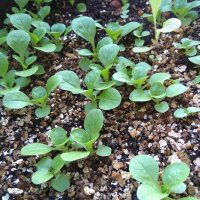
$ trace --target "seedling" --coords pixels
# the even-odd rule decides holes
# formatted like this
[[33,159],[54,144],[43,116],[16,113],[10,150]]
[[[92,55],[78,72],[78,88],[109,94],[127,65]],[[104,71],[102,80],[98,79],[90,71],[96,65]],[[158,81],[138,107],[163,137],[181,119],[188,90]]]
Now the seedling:
[[33,18],[35,20],[39,20],[43,21],[49,14],[51,11],[51,7],[49,6],[42,6],[44,7],[40,7],[40,8],[37,13],[38,14],[36,14],[31,11],[27,11]]
[[29,1],[30,0],[15,0],[16,5],[17,3],[18,8],[16,7],[12,7],[12,11],[15,13],[25,13],[26,11],[26,9],[25,8]]
[[67,70],[58,72],[57,75],[61,76],[62,78],[62,82],[59,87],[60,87],[60,89],[72,92],[74,94],[82,94],[88,98],[91,102],[92,103],[88,103],[85,107],[86,112],[98,107],[103,110],[109,110],[115,108],[120,104],[121,100],[121,96],[119,92],[115,89],[110,87],[114,86],[114,81],[103,82],[100,77],[101,75],[101,71],[96,69],[94,69],[87,74],[84,80],[85,86],[86,84],[87,89],[85,90],[80,87],[80,81],[76,73]]
[[77,8],[78,11],[83,13],[87,11],[87,7],[85,3],[78,3],[76,8]]
[[172,4],[171,10],[173,13],[175,15],[181,20],[182,24],[187,26],[188,25],[192,22],[198,18],[198,12],[191,9],[198,7],[199,5],[200,7],[200,1],[195,1],[189,2],[186,0],[181,1],[177,0],[174,0]]
[[159,38],[161,32],[162,33],[167,33],[172,32],[176,30],[181,27],[181,21],[179,19],[175,18],[171,18],[166,21],[163,23],[163,27],[161,29],[157,29],[157,19],[162,2],[162,0],[150,0],[150,4],[152,9],[153,19],[154,26],[155,32],[155,41],[157,42]]
[[[72,130],[69,137],[67,137],[67,133],[63,128],[59,127],[52,129],[49,135],[52,144],[49,146],[41,143],[37,143],[29,144],[22,148],[21,153],[23,156],[42,155],[55,151],[62,152],[52,159],[48,157],[43,158],[36,164],[37,170],[32,176],[32,182],[35,184],[40,184],[46,182],[50,180],[50,185],[56,190],[60,192],[64,191],[70,187],[70,182],[68,174],[64,174],[60,172],[64,165],[70,164],[71,162],[79,160],[87,157],[95,152],[93,148],[93,144],[99,138],[99,133],[103,126],[103,121],[104,119],[102,111],[97,109],[94,109],[86,115],[84,123],[84,129],[76,129]],[[106,146],[102,145],[97,148],[96,154],[102,156],[109,156],[112,150]],[[80,150],[80,148],[86,149],[86,151]]]
[[[141,182],[141,184],[137,190],[137,196],[139,200],[148,200],[152,199],[157,200],[175,200],[174,198],[170,198],[168,197],[171,193],[178,194],[184,193],[186,189],[186,184],[185,186],[184,182],[187,178],[189,176],[190,170],[188,166],[185,163],[181,162],[174,163],[169,165],[163,170],[162,175],[162,181],[158,181],[159,177],[159,168],[158,164],[154,159],[154,158],[148,155],[137,155],[130,161],[129,170],[133,178],[140,182]],[[184,198],[177,198],[180,200],[197,200],[197,198],[191,197],[188,197]]]
[[17,91],[20,89],[20,86],[15,84],[15,71],[13,70],[8,71],[8,58],[4,54],[0,53],[0,96],[6,95],[6,94],[10,92]]
[[[147,82],[148,77],[147,73],[152,68],[146,63],[141,62],[143,63],[139,63],[129,70],[127,70],[125,66],[112,76],[117,81],[124,82],[128,84],[128,85],[132,85],[137,89],[134,89],[131,93],[129,97],[131,101],[136,102],[147,102],[151,100],[153,100],[156,104],[154,107],[156,111],[160,112],[161,113],[167,112],[169,110],[169,106],[167,102],[162,100],[164,100],[167,96],[169,98],[177,96],[185,92],[188,88],[181,84],[176,81],[171,80],[172,84],[166,88],[164,85],[165,81],[170,79],[170,74],[166,73],[156,73],[151,76]],[[145,85],[144,83],[147,81]]]
[[45,87],[40,86],[32,88],[32,94],[31,92],[32,97],[31,99],[25,94],[23,92],[19,91],[14,92],[6,94],[3,99],[3,104],[6,108],[13,109],[21,109],[27,106],[34,105],[38,107],[35,111],[36,116],[39,118],[46,117],[50,112],[50,107],[51,106],[47,105],[49,96],[50,96],[51,92],[55,90],[61,82],[63,80],[58,76],[54,75],[48,79]]
[[38,11],[42,5],[43,4],[47,4],[51,2],[53,0],[33,0],[36,6],[36,7]]
[[199,112],[200,112],[200,108],[194,107],[189,107],[187,108],[179,108],[174,112],[174,116],[177,118],[183,118],[187,117],[191,115],[193,115]]
[[126,19],[130,16],[128,15],[130,11],[129,9],[130,5],[126,0],[126,2],[122,2],[123,5],[121,9],[122,10],[121,13],[120,17],[123,19]]
[[200,45],[200,41],[196,41],[188,38],[183,38],[181,41],[181,43],[174,43],[174,46],[178,49],[183,49],[184,51],[187,56],[194,56],[198,53],[197,52],[196,46]]

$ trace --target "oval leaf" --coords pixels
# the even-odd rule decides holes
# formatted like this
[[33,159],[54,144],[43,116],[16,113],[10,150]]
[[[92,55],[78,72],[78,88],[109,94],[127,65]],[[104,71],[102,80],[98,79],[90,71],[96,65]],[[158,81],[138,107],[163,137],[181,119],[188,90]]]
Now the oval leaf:
[[107,146],[103,145],[99,145],[101,146],[98,146],[96,153],[98,155],[103,157],[106,156],[110,156],[111,154],[111,148]]
[[50,172],[49,171],[48,169],[41,169],[37,171],[32,175],[32,182],[35,184],[40,184],[46,182],[52,178],[53,178],[54,175]]
[[56,178],[51,181],[51,185],[55,190],[59,192],[63,192],[69,188],[70,186],[70,184],[69,175],[65,174],[60,174],[56,176]]
[[71,152],[63,153],[61,154],[61,158],[65,161],[70,162],[75,161],[86,157],[91,153],[89,152],[85,151],[87,152],[77,151],[73,151]]
[[174,97],[179,95],[187,91],[188,88],[185,86],[181,84],[174,84],[170,85],[166,90],[166,93],[167,97]]

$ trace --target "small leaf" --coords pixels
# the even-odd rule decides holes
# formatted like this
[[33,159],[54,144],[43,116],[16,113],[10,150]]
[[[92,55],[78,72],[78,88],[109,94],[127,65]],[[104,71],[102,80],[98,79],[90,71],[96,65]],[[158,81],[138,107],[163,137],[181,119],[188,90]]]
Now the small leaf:
[[56,49],[56,45],[51,43],[47,43],[47,44],[42,45],[44,46],[38,47],[33,47],[36,49],[46,53],[50,53],[55,51]]
[[87,49],[82,49],[78,51],[78,54],[82,56],[92,56],[93,54],[94,53]]
[[96,134],[94,133],[99,133],[103,126],[103,122],[104,118],[102,111],[99,109],[94,109],[90,111],[86,116],[84,122],[84,127],[86,131],[87,132],[91,135]]
[[50,172],[49,171],[48,169],[43,169],[36,171],[32,176],[32,182],[35,184],[40,184],[46,182],[52,178],[53,178],[54,175]]
[[180,184],[174,186],[170,188],[170,192],[178,194],[184,193],[186,190],[186,185],[184,183],[180,183]]
[[174,97],[179,95],[187,91],[188,89],[187,87],[181,84],[173,84],[171,85],[166,89],[166,93],[167,97]]
[[200,112],[200,108],[196,107],[189,107],[188,106],[187,111],[192,114],[193,113],[195,113]]
[[99,145],[101,146],[98,146],[98,148],[96,152],[96,154],[103,157],[106,156],[110,156],[111,154],[111,148],[107,146],[103,145]]
[[67,142],[67,138],[66,134],[67,134],[65,130],[64,129],[60,127],[55,127],[57,128],[52,129],[50,134],[50,138],[53,144],[53,145],[57,146],[58,145],[63,145]]
[[163,28],[159,30],[160,32],[165,33],[173,32],[174,31],[181,27],[181,21],[179,19],[175,18],[171,18],[169,19],[163,23]]
[[156,82],[152,84],[150,89],[149,91],[150,95],[154,98],[160,98],[160,99],[165,97],[166,93],[165,92],[165,87],[162,83],[158,82]]
[[157,18],[157,15],[161,5],[162,1],[163,0],[150,0],[150,3],[152,10],[154,22],[156,22]]
[[62,81],[62,80],[61,76],[59,76],[55,74],[56,75],[51,76],[47,81],[46,86],[48,95],[50,95],[50,93],[54,91],[60,84]]
[[60,154],[56,156],[53,160],[52,165],[53,173],[55,174],[59,172],[61,170],[65,163],[61,158],[61,155]]
[[187,117],[188,114],[186,113],[184,108],[179,108],[174,112],[174,116],[177,118],[182,118]]
[[43,6],[45,7],[41,7],[38,13],[38,14],[41,18],[42,20],[47,16],[48,16],[51,10],[51,7],[49,6]]
[[169,186],[170,187],[177,185],[183,182],[187,179],[188,176],[190,171],[189,167],[184,163],[173,163],[165,168],[163,172],[162,179],[164,184]]
[[143,102],[150,101],[151,99],[151,98],[147,90],[137,89],[136,89],[132,91],[129,97],[130,100],[136,102]]
[[143,46],[145,47],[135,47],[133,48],[133,52],[138,53],[142,53],[150,51],[152,48],[151,47],[147,47]]
[[164,113],[168,111],[169,110],[169,106],[167,102],[164,101],[155,105],[155,109],[157,112]]
[[48,116],[50,112],[50,108],[51,109],[49,105],[46,105],[46,106],[39,108],[38,107],[35,111],[35,113],[38,118],[42,118]]
[[200,55],[192,57],[189,58],[189,60],[193,63],[197,65],[200,65]]
[[100,78],[101,72],[98,70],[93,70],[89,72],[86,76],[84,80],[85,85],[86,83],[87,89],[94,89],[95,85],[96,85]]
[[54,149],[53,148],[47,145],[40,143],[31,143],[33,144],[29,144],[22,148],[21,150],[21,154],[24,156],[37,155],[42,155],[50,152]]
[[47,31],[45,32],[48,32],[50,31],[50,27],[48,23],[41,21],[33,21],[32,24],[35,28],[43,28]]
[[34,65],[36,66],[34,66],[29,69],[21,71],[17,71],[14,73],[18,76],[23,77],[29,77],[37,72],[38,68],[38,66]]
[[87,10],[86,4],[84,3],[78,3],[77,6],[77,10],[80,12],[86,12]]
[[130,33],[135,29],[141,26],[141,24],[137,22],[130,22],[128,23],[123,26],[122,25],[123,30],[121,34],[123,37]]
[[7,56],[6,56],[2,53],[0,51],[0,75],[1,77],[5,77],[7,73],[8,69],[8,60]]
[[109,88],[105,90],[104,90],[98,98],[99,98],[99,105],[100,109],[105,110],[110,110],[119,106],[121,102],[121,97],[120,93],[115,89],[113,88]]
[[165,80],[166,80],[170,79],[171,75],[168,73],[156,73],[154,74],[150,77],[149,82],[152,86],[153,83],[159,82],[163,84]]
[[42,158],[39,162],[36,163],[37,170],[44,169],[51,169],[52,165],[52,159],[48,157],[46,157]]
[[61,174],[57,175],[55,179],[52,179],[51,184],[51,185],[55,190],[59,192],[63,192],[69,188],[70,186],[70,184],[69,175],[65,174]]
[[101,62],[106,68],[113,64],[119,52],[119,46],[115,44],[109,44],[104,46],[99,50],[98,55],[98,56]]
[[69,152],[63,153],[62,152],[61,157],[64,161],[71,162],[81,159],[85,158],[85,157],[89,156],[90,152],[84,151],[86,152],[80,151],[71,151],[73,152]]
[[157,162],[154,159],[154,158],[148,155],[137,155],[130,161],[129,170],[134,179],[135,179],[140,182],[144,184],[152,184],[157,185],[158,181],[158,177],[159,169]]
[[9,93],[4,96],[3,100],[3,104],[6,108],[13,109],[21,109],[29,105],[33,105],[31,101],[28,96],[23,93],[24,92],[17,91],[15,92]]
[[84,71],[86,72],[89,71],[90,67],[89,67],[91,63],[91,61],[87,58],[85,57],[81,59],[79,63],[79,67]]
[[104,46],[108,45],[109,44],[113,44],[113,40],[109,37],[105,37],[101,39],[97,44],[97,53],[100,49],[101,48]]

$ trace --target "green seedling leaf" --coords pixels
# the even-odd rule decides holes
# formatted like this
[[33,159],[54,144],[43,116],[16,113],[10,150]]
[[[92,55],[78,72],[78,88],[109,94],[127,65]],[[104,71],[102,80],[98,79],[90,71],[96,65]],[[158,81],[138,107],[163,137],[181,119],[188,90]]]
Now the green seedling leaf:
[[137,155],[130,161],[129,170],[134,179],[144,184],[152,184],[156,186],[157,186],[158,182],[158,178],[159,168],[157,163],[151,156],[147,155]]
[[20,88],[21,88],[25,87],[29,85],[31,81],[29,78],[24,77],[20,77],[15,80],[16,84],[20,86]]
[[89,156],[90,152],[86,151],[85,152],[81,151],[73,151],[71,152],[63,153],[62,152],[61,157],[64,161],[71,162],[81,159],[85,158],[85,157]]
[[35,62],[37,59],[37,57],[35,56],[32,56],[28,57],[25,61],[26,65],[28,66]]
[[78,54],[82,56],[92,56],[93,54],[94,53],[87,49],[82,49],[78,51]]
[[87,41],[91,43],[90,44],[94,45],[94,40],[96,33],[96,25],[95,21],[91,18],[89,17],[84,16],[77,18],[72,21],[72,30],[78,35],[83,38]]
[[57,175],[55,179],[52,179],[51,184],[51,185],[55,190],[59,192],[63,192],[69,188],[70,186],[70,180],[69,175],[65,174],[61,174]]
[[200,108],[196,107],[188,107],[187,110],[190,114],[200,112]]
[[32,25],[36,28],[43,28],[47,31],[45,32],[50,32],[50,27],[48,23],[41,21],[32,21]]
[[155,105],[155,109],[157,112],[164,113],[168,111],[169,110],[169,106],[167,102],[164,101]]
[[60,154],[58,155],[54,158],[52,163],[53,173],[55,174],[59,172],[61,170],[65,163],[62,159]]
[[74,71],[64,70],[66,71],[61,71],[57,73],[56,74],[62,77],[62,81],[60,85],[58,86],[63,90],[65,90],[70,91],[75,94],[80,93],[82,91],[80,87],[80,82],[79,78],[76,73],[72,72]]
[[145,47],[135,47],[133,48],[133,52],[138,53],[142,53],[150,51],[152,48],[151,47],[147,47],[143,46]]
[[6,56],[2,53],[0,51],[0,77],[5,77],[8,71],[8,60],[7,56]]
[[166,91],[165,87],[162,83],[158,82],[152,84],[150,89],[149,92],[151,96],[151,97],[156,98],[164,98],[166,95]]
[[38,107],[35,111],[35,113],[38,118],[42,118],[48,116],[50,112],[50,108],[51,109],[49,105],[46,105],[46,106],[39,108]]
[[41,7],[38,13],[38,14],[41,18],[42,20],[49,15],[50,11],[51,11],[51,7],[49,6],[43,6],[45,7]]
[[23,30],[27,32],[30,30],[31,26],[32,19],[30,15],[21,13],[16,13],[18,14],[14,14],[9,17],[10,21],[14,27],[20,30]]
[[184,108],[179,108],[174,112],[174,116],[177,118],[183,118],[188,116],[187,111],[186,113]]
[[183,183],[181,183],[177,185],[172,187],[171,189],[170,187],[170,192],[178,194],[184,193],[186,189],[186,185]]
[[165,81],[171,78],[171,75],[168,73],[156,73],[154,74],[150,77],[149,82],[151,85],[157,82],[159,82],[163,84],[164,82]]
[[79,67],[84,71],[86,72],[89,71],[90,67],[89,68],[90,64],[92,64],[90,60],[87,58],[85,57],[81,59],[79,63]]
[[34,65],[36,66],[33,66],[32,68],[25,70],[21,71],[17,71],[14,73],[18,76],[23,77],[29,77],[36,73],[38,69],[38,66]]
[[128,75],[126,73],[118,72],[114,74],[113,73],[113,78],[114,80],[122,82],[131,84],[132,82]]
[[28,4],[29,0],[15,0],[16,4],[19,6],[20,10],[24,10],[22,9]]
[[50,138],[53,144],[54,145],[56,146],[63,145],[67,142],[67,138],[66,134],[67,134],[65,130],[64,129],[60,127],[57,127],[53,129],[52,130],[50,134]]
[[135,29],[136,29],[141,26],[141,24],[137,22],[130,22],[128,23],[123,26],[122,27],[123,30],[121,34],[122,36],[123,37],[127,35],[133,31]]
[[47,80],[46,89],[47,87],[47,91],[48,97],[52,91],[53,92],[59,85],[60,85],[62,81],[62,77],[57,75],[57,74],[52,76]]
[[97,133],[99,133],[103,126],[103,122],[104,118],[102,111],[98,109],[94,109],[90,111],[86,116],[84,123],[84,127],[87,133],[89,133],[91,135]]
[[167,166],[163,172],[162,179],[164,184],[170,187],[176,186],[177,185],[185,181],[189,175],[190,170],[188,166],[184,163],[174,163],[168,166]]
[[18,85],[16,85],[16,86],[10,89],[0,89],[0,95],[2,95],[3,96],[8,94],[9,93],[16,92],[20,90],[20,86]]
[[21,151],[21,155],[25,156],[40,155],[46,154],[52,151],[53,149],[53,148],[47,145],[40,143],[31,143],[33,144],[29,144],[22,148]]
[[[34,100],[39,100],[39,102],[43,103],[41,102],[43,102],[43,99],[45,99],[47,96],[47,92],[45,88],[41,86],[38,86],[33,88],[31,94],[32,92],[32,96]],[[40,99],[42,99],[42,101],[40,101]]]
[[119,106],[121,102],[121,97],[120,93],[117,90],[113,88],[109,88],[109,89],[104,90],[98,98],[99,98],[99,105],[100,109],[105,110],[110,110]]
[[113,86],[114,84],[115,86],[115,81],[109,81],[107,82],[98,82],[95,86],[95,90],[99,90],[100,91],[105,90]]
[[134,102],[146,102],[151,100],[151,98],[148,92],[148,90],[136,89],[132,91],[129,97],[130,100]]
[[119,52],[119,46],[115,44],[109,44],[104,46],[99,50],[98,55],[98,56],[101,62],[104,66],[106,68],[113,64]]
[[175,18],[170,18],[172,19],[169,19],[163,23],[163,28],[158,30],[161,31],[159,32],[166,33],[173,32],[174,31],[181,27],[181,21],[179,19]]
[[26,96],[23,92],[17,91],[15,92],[9,93],[4,96],[3,99],[3,104],[6,108],[13,109],[21,109],[29,105],[33,105],[33,104],[27,95]]
[[11,31],[8,35],[6,40],[9,47],[10,47],[17,53],[21,56],[23,57],[27,51],[28,46],[30,41],[30,36],[23,30],[13,30],[15,31]]
[[46,169],[50,169],[52,167],[52,163],[53,163],[52,159],[48,157],[46,157],[42,158],[39,162],[36,163],[37,170]]
[[96,153],[98,155],[103,157],[106,156],[110,156],[111,154],[111,148],[107,146],[103,145],[99,145],[101,146],[98,146]]
[[35,184],[40,184],[46,182],[52,178],[53,178],[54,175],[50,172],[49,171],[48,169],[43,169],[36,171],[32,176],[32,182]]
[[197,65],[200,65],[200,55],[198,56],[190,57],[189,60],[193,63]]
[[166,89],[166,93],[167,97],[174,97],[179,95],[187,91],[188,89],[187,87],[181,84],[173,84],[171,85]]
[[104,37],[104,38],[100,40],[97,44],[97,53],[100,49],[101,48],[104,46],[108,45],[109,44],[113,44],[113,40],[109,37]]
[[59,38],[63,33],[64,35],[65,29],[66,31],[66,26],[64,24],[60,23],[55,23],[57,24],[52,25],[51,29],[51,33],[49,34],[52,34],[56,39],[60,39]]
[[154,22],[155,23],[157,19],[157,15],[161,5],[162,1],[163,0],[150,0],[150,3],[152,10]]
[[86,12],[87,10],[86,4],[84,3],[81,3],[77,4],[77,10],[80,12]]
[[44,46],[38,47],[33,47],[36,49],[46,53],[50,53],[55,51],[56,49],[56,45],[51,43],[47,43],[47,44],[42,45]]
[[95,85],[96,85],[100,78],[101,72],[98,70],[93,70],[89,72],[86,76],[84,80],[85,85],[86,83],[87,89],[94,89]]
[[162,193],[161,189],[155,185],[141,184],[143,185],[140,185],[137,191],[137,197],[141,200],[159,200],[163,199],[169,195],[165,193]]

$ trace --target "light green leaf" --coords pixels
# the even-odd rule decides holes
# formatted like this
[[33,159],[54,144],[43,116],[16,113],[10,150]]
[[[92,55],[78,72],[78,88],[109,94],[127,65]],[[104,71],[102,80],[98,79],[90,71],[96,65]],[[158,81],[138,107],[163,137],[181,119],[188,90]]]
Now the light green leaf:
[[82,56],[92,56],[93,54],[93,52],[87,49],[82,49],[78,51],[78,54]]
[[200,55],[192,57],[189,58],[189,60],[193,63],[197,65],[200,65]]
[[6,56],[2,53],[0,51],[0,75],[1,77],[5,77],[7,73],[8,69],[8,60],[7,56]]
[[52,179],[51,184],[51,185],[55,190],[59,192],[63,192],[69,188],[70,186],[70,182],[69,175],[65,174],[61,174],[57,175],[55,179]]
[[189,107],[188,106],[187,111],[192,114],[193,113],[195,113],[200,112],[200,108],[196,107]]
[[84,127],[86,131],[87,132],[91,135],[96,134],[94,133],[99,133],[103,126],[103,122],[104,118],[102,111],[99,109],[94,109],[90,111],[86,116],[84,122]]
[[50,93],[54,91],[61,83],[62,81],[62,77],[56,74],[52,76],[47,80],[46,86],[47,90],[47,94],[50,95]]
[[89,72],[86,76],[84,80],[85,85],[86,83],[87,89],[94,89],[95,85],[96,85],[100,78],[101,72],[98,70],[93,70]]
[[148,90],[136,89],[132,91],[129,97],[130,100],[136,102],[143,102],[150,101],[151,99],[150,94],[149,96]]
[[158,183],[158,178],[159,168],[157,163],[154,159],[154,158],[148,155],[137,155],[130,161],[129,170],[134,179],[144,184],[152,184],[156,186]]
[[179,108],[174,112],[174,116],[177,118],[182,118],[187,117],[188,113],[187,115],[185,108]]
[[58,145],[64,145],[67,141],[67,137],[66,133],[67,134],[65,130],[64,129],[60,127],[55,127],[57,128],[52,129],[50,134],[50,138],[53,144],[53,145],[57,146]]
[[158,82],[156,82],[152,84],[150,89],[149,91],[150,95],[154,98],[164,98],[166,95],[165,91],[165,87],[162,83]]
[[152,86],[153,83],[159,82],[163,84],[165,80],[166,80],[170,79],[171,75],[168,73],[156,73],[154,74],[150,77],[149,82]]
[[101,39],[97,44],[97,51],[98,53],[99,49],[106,45],[114,43],[113,42],[113,40],[109,37],[105,37]]
[[35,111],[35,113],[38,118],[42,118],[48,116],[50,112],[50,108],[51,109],[49,105],[46,105],[46,106],[39,108],[38,107]]
[[56,49],[56,45],[51,43],[47,43],[47,44],[42,45],[44,46],[38,47],[33,47],[36,49],[46,53],[50,53],[55,51]]
[[57,24],[52,25],[51,30],[52,32],[59,33],[58,38],[65,32],[66,28],[65,24],[59,23],[55,23]]
[[51,169],[52,165],[52,159],[48,157],[46,157],[42,158],[39,162],[36,163],[37,170],[44,169]]
[[85,158],[85,157],[89,156],[90,152],[84,151],[86,152],[80,151],[71,151],[73,152],[69,152],[63,153],[62,152],[61,157],[64,161],[71,162],[81,159]]
[[40,184],[46,182],[52,178],[53,178],[54,175],[50,172],[49,171],[48,169],[41,169],[37,171],[32,175],[32,182],[35,184]]
[[34,66],[29,69],[21,71],[17,71],[14,73],[18,76],[23,77],[29,77],[36,73],[38,69],[38,66],[34,65],[36,66]]
[[110,110],[119,106],[121,102],[121,97],[120,93],[115,89],[113,88],[109,88],[105,90],[100,94],[101,95],[97,98],[99,98],[99,105],[100,109],[105,110]]
[[84,71],[86,72],[89,71],[90,67],[89,67],[91,63],[91,61],[87,58],[85,57],[81,59],[79,63],[79,67]]
[[41,21],[33,21],[32,24],[35,28],[43,28],[47,31],[45,32],[48,32],[50,31],[50,27],[48,23]]
[[15,0],[15,2],[16,2],[20,9],[21,10],[26,6],[29,1],[30,0]]
[[9,17],[10,21],[14,27],[20,30],[23,30],[27,32],[29,31],[31,27],[31,23],[32,19],[30,15],[22,13],[16,13],[18,14],[14,14]]
[[23,30],[13,30],[15,31],[11,31],[8,35],[6,39],[8,46],[12,48],[15,52],[22,56],[24,56],[27,51],[28,46],[30,41],[30,37],[28,33],[27,33]]
[[181,84],[173,84],[171,85],[166,89],[166,93],[167,97],[174,97],[179,95],[187,91],[188,89],[187,87]]
[[54,158],[52,163],[53,173],[55,174],[59,172],[61,170],[65,163],[62,159],[60,154],[58,155]]
[[119,46],[115,44],[110,44],[106,45],[101,48],[100,49],[98,53],[98,56],[101,62],[106,68],[113,64],[119,52]]
[[163,199],[169,195],[165,193],[164,192],[163,194],[160,188],[153,185],[147,185],[143,184],[141,185],[140,185],[137,191],[137,197],[141,200],[159,200]]
[[130,22],[128,23],[123,26],[122,27],[123,30],[121,34],[123,37],[130,33],[135,29],[136,29],[141,26],[141,24],[137,22]]
[[77,6],[77,10],[80,12],[86,12],[87,10],[86,4],[84,3],[78,3]]
[[151,47],[147,47],[143,46],[144,47],[135,47],[133,48],[133,52],[138,53],[142,53],[150,51],[152,48]]
[[169,186],[170,187],[177,185],[183,182],[187,179],[188,176],[190,171],[189,167],[184,163],[173,163],[165,168],[163,172],[162,179],[164,184]]
[[75,33],[86,40],[87,41],[91,43],[92,45],[94,44],[94,40],[96,33],[96,25],[95,21],[91,18],[89,17],[84,16],[77,18],[72,21],[72,28]]
[[21,149],[21,155],[25,156],[38,155],[42,155],[50,152],[54,149],[53,148],[47,145],[40,143],[31,143],[33,144],[29,144],[25,146]]
[[163,0],[150,0],[150,3],[152,10],[154,21],[155,23],[156,21],[158,12],[160,8],[162,1]]
[[111,148],[107,146],[103,145],[99,145],[101,146],[98,146],[96,153],[98,155],[103,157],[106,156],[110,156],[111,154]]
[[17,91],[15,92],[9,93],[4,96],[3,100],[3,104],[6,108],[13,109],[20,109],[25,107],[29,105],[33,105],[31,101],[28,96],[23,93],[24,92]]
[[163,28],[158,30],[161,31],[159,32],[166,33],[173,32],[174,31],[181,27],[181,21],[179,19],[175,18],[171,18],[169,19],[163,23]]
[[170,192],[178,194],[184,193],[186,190],[186,185],[184,183],[180,183],[180,184],[173,186],[170,188]]
[[157,112],[164,113],[168,111],[169,110],[169,106],[167,102],[163,101],[162,102],[155,105],[155,109]]
[[113,75],[113,79],[117,81],[123,82],[131,84],[132,82],[129,77],[126,73],[118,72],[114,74]]
[[38,12],[39,17],[40,16],[42,20],[47,16],[48,16],[51,10],[51,7],[49,6],[44,6],[43,8],[42,6]]

